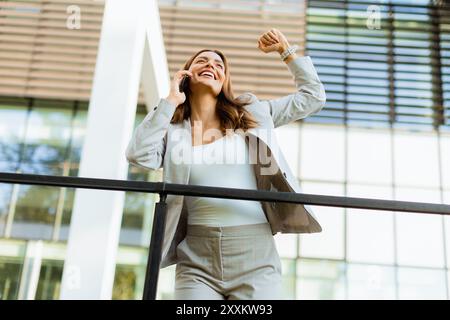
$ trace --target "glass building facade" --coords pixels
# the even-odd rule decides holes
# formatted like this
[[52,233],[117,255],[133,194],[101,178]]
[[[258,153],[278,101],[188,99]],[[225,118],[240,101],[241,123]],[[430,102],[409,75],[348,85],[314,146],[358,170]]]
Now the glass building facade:
[[[327,92],[327,105],[319,114],[278,129],[277,133],[284,154],[306,193],[440,203],[450,204],[450,11],[429,1],[399,1],[377,1],[374,13],[380,15],[380,29],[368,27],[366,14],[370,1],[309,1],[307,5],[306,54],[311,56]],[[420,214],[312,206],[324,230],[318,234],[276,234],[275,239],[283,264],[284,299],[448,299],[450,295],[450,217]],[[58,299],[75,189],[6,184],[0,184],[0,299]],[[82,101],[10,97],[3,95],[0,99],[0,171],[52,175],[77,176],[85,132],[88,102]],[[126,192],[113,294],[113,299],[140,299],[142,294],[154,206],[156,195]],[[158,299],[173,298],[174,266],[161,270],[158,291]],[[154,181],[161,178],[161,171],[152,172],[129,166],[128,180]],[[145,118],[145,107],[138,105],[135,126]]]
[[[36,243],[42,244],[39,278],[36,299],[56,299],[59,294],[58,288],[61,281],[65,250],[71,217],[75,189],[22,185],[0,184],[0,251],[0,291],[2,299],[11,299],[24,298],[28,283],[27,274],[33,271],[34,265],[26,262],[33,261],[34,254],[26,249]],[[24,99],[1,97],[0,102],[0,158],[0,171],[50,175],[77,176],[82,146],[85,135],[86,118],[88,105],[86,102],[74,102],[50,100]],[[118,298],[140,298],[143,286],[143,278],[149,243],[155,196],[150,194],[127,193],[123,215],[120,242],[123,247],[123,257],[118,256],[116,275],[116,285],[113,295]],[[152,172],[129,166],[128,180],[152,181],[160,176],[161,172]],[[135,122],[137,126],[145,117],[145,107],[139,106]],[[19,291],[21,285],[23,296]]]
[[[282,258],[286,298],[298,299],[311,298],[447,298],[450,249],[450,219],[439,216],[314,206],[315,210],[324,230],[321,234],[276,234],[275,239]],[[385,129],[302,122],[276,129],[282,148],[292,169],[297,173],[305,193],[443,203],[450,203],[450,134],[402,129]],[[3,299],[18,299],[21,285],[26,285],[27,277],[23,275],[32,272],[33,266],[33,250],[27,250],[30,245],[42,242],[42,257],[36,299],[53,299],[58,297],[74,191],[70,188],[62,188],[1,184],[0,287]],[[83,104],[36,100],[26,103],[20,100],[10,99],[1,103],[0,128],[8,132],[8,139],[2,138],[1,149],[15,150],[8,159],[3,159],[2,171],[77,176],[78,157],[83,138]],[[114,292],[114,298],[139,298],[142,291],[155,196],[127,192],[122,226]],[[159,294],[161,298],[171,298],[174,268],[162,269]],[[128,179],[152,181],[160,172],[153,173],[130,166]],[[145,114],[141,107],[135,123],[142,121]],[[58,108],[51,113],[47,110],[59,104]],[[36,149],[45,147],[45,152],[39,153]],[[32,129],[36,122],[40,124],[38,129]]]

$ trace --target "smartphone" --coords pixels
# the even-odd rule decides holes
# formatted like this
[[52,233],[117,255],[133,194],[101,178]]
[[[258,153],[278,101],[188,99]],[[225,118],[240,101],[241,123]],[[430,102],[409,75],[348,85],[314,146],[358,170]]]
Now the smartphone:
[[179,87],[179,91],[181,92],[185,92],[187,88],[189,79],[189,76],[185,75],[181,81]]

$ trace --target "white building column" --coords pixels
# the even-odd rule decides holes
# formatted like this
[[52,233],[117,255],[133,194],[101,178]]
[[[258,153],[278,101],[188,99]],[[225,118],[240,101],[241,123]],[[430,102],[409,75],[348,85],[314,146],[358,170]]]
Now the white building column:
[[18,297],[19,300],[34,300],[37,290],[41,268],[42,260],[43,241],[39,240],[37,241],[28,241],[27,244],[24,262],[22,271],[21,276]]
[[[106,0],[103,21],[87,121],[87,130],[81,157],[79,177],[115,179],[126,179],[128,166],[125,155],[125,151],[132,134],[141,77],[145,86],[146,100],[148,104],[154,104],[162,96],[168,93],[169,87],[168,69],[160,27],[158,7],[155,0]],[[115,270],[116,258],[124,201],[125,192],[82,189],[76,189],[60,295],[60,299],[111,299]],[[144,55],[146,60],[144,72],[141,73]]]

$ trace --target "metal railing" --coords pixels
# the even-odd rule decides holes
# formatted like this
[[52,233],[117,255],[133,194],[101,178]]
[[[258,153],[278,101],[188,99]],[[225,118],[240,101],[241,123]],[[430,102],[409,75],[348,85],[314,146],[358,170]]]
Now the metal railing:
[[283,202],[310,205],[379,210],[402,212],[411,212],[429,214],[450,215],[450,205],[430,203],[388,200],[321,195],[287,192],[279,192],[255,190],[174,184],[162,182],[151,182],[74,177],[25,174],[0,172],[0,183],[8,183],[91,189],[108,190],[149,193],[158,193],[161,199],[156,203],[145,278],[143,300],[156,300],[157,285],[159,274],[167,210],[166,198],[168,194],[190,196],[278,202]]

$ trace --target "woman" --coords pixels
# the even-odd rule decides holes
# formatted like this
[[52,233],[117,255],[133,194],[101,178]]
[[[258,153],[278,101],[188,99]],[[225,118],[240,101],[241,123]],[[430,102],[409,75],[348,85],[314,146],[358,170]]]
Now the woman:
[[[274,133],[274,128],[308,116],[321,110],[325,102],[325,91],[309,57],[297,57],[294,48],[290,46],[285,36],[278,29],[271,29],[258,39],[258,47],[263,53],[278,52],[295,79],[297,92],[278,99],[261,101],[253,94],[247,93],[235,98],[232,91],[229,66],[225,55],[217,50],[202,50],[193,55],[173,77],[169,95],[163,98],[136,129],[127,149],[127,159],[132,164],[153,169],[163,168],[164,182],[236,188],[294,192],[301,192],[296,179],[278,148]],[[176,263],[175,299],[281,299],[281,263],[273,237],[277,232],[288,233],[305,233],[320,232],[321,228],[309,207],[300,204],[278,203],[167,195],[168,210],[164,238],[161,268]]]

